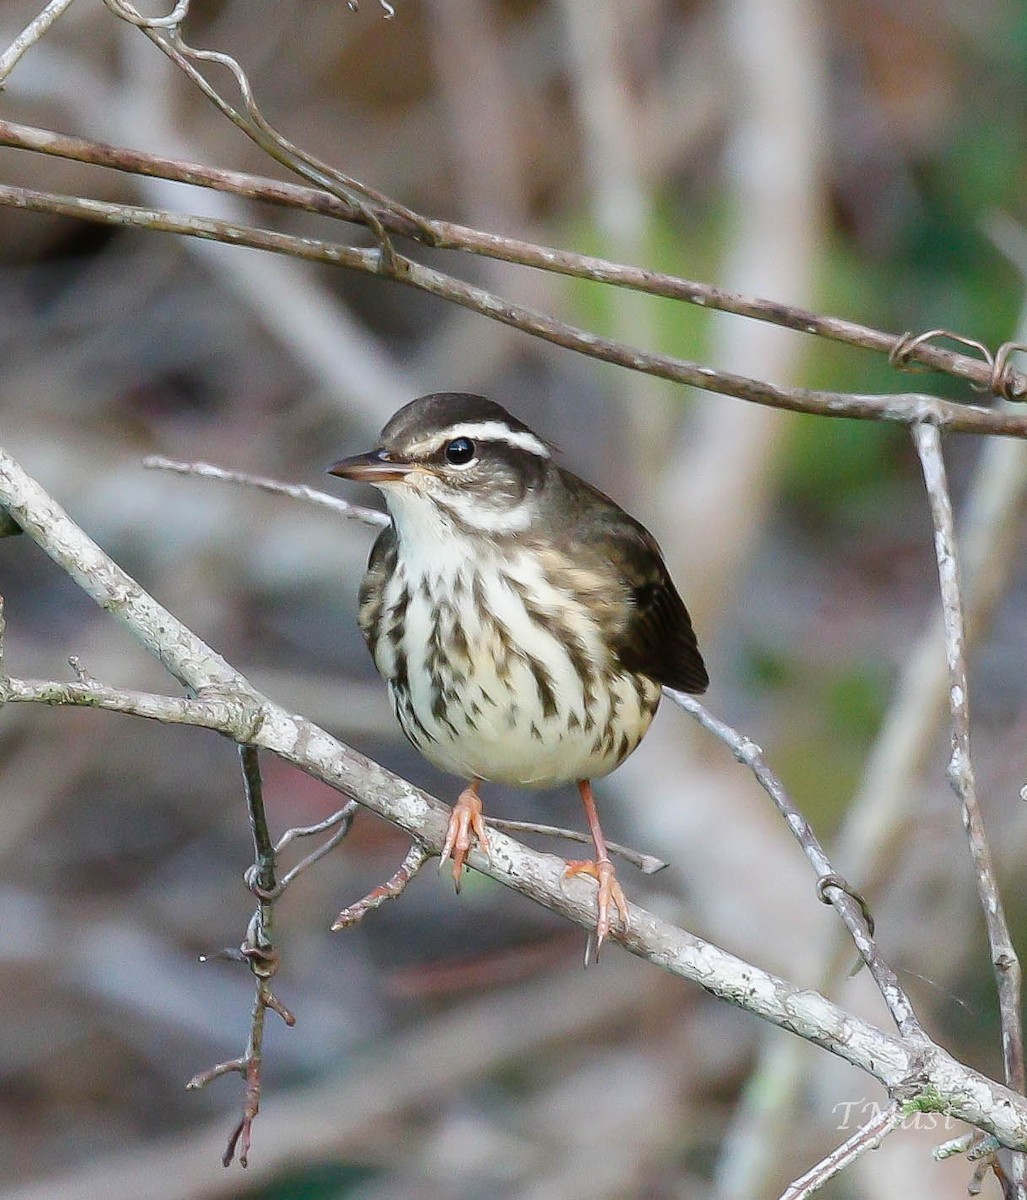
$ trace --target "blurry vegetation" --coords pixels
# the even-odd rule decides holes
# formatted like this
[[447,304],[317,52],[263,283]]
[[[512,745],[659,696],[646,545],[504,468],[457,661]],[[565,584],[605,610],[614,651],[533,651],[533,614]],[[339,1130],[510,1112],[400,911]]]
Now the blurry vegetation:
[[[305,308],[266,263],[246,279],[182,242],[0,210],[0,439],[146,587],[273,696],[445,797],[453,786],[402,745],[352,620],[370,535],[296,504],[140,470],[146,452],[205,458],[321,486],[330,460],[357,447],[409,395],[450,387],[490,392],[556,439],[578,465],[601,461],[599,440],[623,449],[622,467],[643,474],[622,415],[625,376],[398,288],[304,267]],[[436,1200],[580,1195],[681,1200],[708,1190],[756,1049],[756,1028],[632,961],[632,996],[611,960],[587,984],[610,992],[609,1013],[584,1017],[578,1035],[550,1040],[545,1032],[577,975],[580,945],[546,915],[470,878],[459,900],[432,879],[352,934],[327,934],[333,913],[392,873],[404,841],[365,815],[346,844],[278,910],[286,961],[278,981],[298,1028],[276,1033],[268,1059],[298,1088],[342,1084],[363,1051],[421,1031],[429,1044],[440,1011],[513,1013],[538,980],[557,980],[538,1016],[539,1048],[478,1072],[474,1062],[497,1032],[471,1023],[460,1068],[429,1102],[396,1086],[395,1105],[365,1160],[324,1141],[323,1161],[253,1183],[206,1161],[172,1194],[264,1200]],[[210,1120],[227,1129],[239,1099],[235,1079],[188,1097],[181,1085],[198,1066],[237,1053],[250,999],[239,967],[194,964],[195,954],[238,942],[247,915],[245,819],[230,746],[92,713],[0,713],[0,966],[0,1024],[0,1200],[53,1171],[53,1200],[121,1196],[117,1158],[105,1191],[101,1156],[148,1152],[164,1133]],[[397,0],[393,22],[370,0],[356,13],[324,0],[226,1],[196,7],[196,42],[239,55],[278,127],[343,170],[423,211],[581,251],[614,256],[597,229],[561,0],[451,0],[466,37],[441,41],[442,0]],[[822,223],[810,307],[896,333],[944,326],[993,346],[1014,335],[1025,282],[984,232],[994,209],[1027,222],[1027,16],[1016,0],[944,5],[928,0],[837,0],[799,10],[822,25],[825,82]],[[707,628],[719,711],[751,715],[755,736],[826,840],[839,825],[889,701],[897,670],[937,603],[920,473],[905,431],[877,423],[790,417],[783,452],[767,459],[771,498],[750,555],[729,581]],[[734,238],[739,164],[727,153],[742,120],[729,22],[738,0],[649,0],[637,5],[596,4],[593,20],[616,20],[625,92],[640,131],[638,176],[648,203],[643,265],[717,284]],[[221,165],[276,172],[102,6],[79,0],[0,92],[0,116]],[[917,1002],[944,1021],[954,1053],[996,1064],[989,970],[949,880],[962,852],[957,807],[935,777],[924,783],[924,816],[881,903],[892,953],[973,1005],[955,1012],[927,988]],[[99,678],[142,688],[166,686],[158,670],[22,538],[0,540],[10,672],[58,676],[72,652]],[[1014,799],[1027,767],[1026,671],[976,680],[1004,694],[974,739],[994,799],[986,814],[1008,878],[1022,876],[1025,815]],[[883,358],[798,335],[802,352],[790,383],[861,392],[920,389],[969,400],[970,390],[943,376],[896,375]],[[603,334],[614,331],[613,293],[593,283],[525,279],[478,262],[462,268],[487,286]],[[132,179],[0,149],[0,180],[175,208]],[[625,880],[630,896],[695,904],[694,927],[719,934],[685,857],[712,853],[705,832],[680,847],[642,846],[684,859],[654,881]],[[698,308],[649,299],[651,347],[703,362],[716,316]],[[269,803],[280,826],[327,816],[334,798],[273,767]],[[836,1139],[813,1085],[788,1147],[796,1174]],[[745,931],[778,970],[803,919],[755,910]],[[496,793],[494,814],[567,823],[578,819],[567,798]],[[1018,653],[1027,583],[1014,576],[994,660]],[[723,831],[744,848],[720,886],[742,892],[765,848],[740,829]],[[498,149],[518,186],[496,198],[468,164]],[[466,81],[501,97],[499,126],[484,128],[459,97]],[[960,1194],[967,1176],[923,1162],[924,1195]],[[40,0],[9,0],[0,16],[2,44],[41,7]],[[712,402],[678,390],[675,435]],[[979,449],[968,437],[949,446],[958,485]],[[904,889],[922,885],[935,900],[922,911],[903,910]],[[677,129],[694,110],[708,113],[686,144]],[[703,807],[683,771],[679,806]],[[313,328],[324,356],[303,343]]]

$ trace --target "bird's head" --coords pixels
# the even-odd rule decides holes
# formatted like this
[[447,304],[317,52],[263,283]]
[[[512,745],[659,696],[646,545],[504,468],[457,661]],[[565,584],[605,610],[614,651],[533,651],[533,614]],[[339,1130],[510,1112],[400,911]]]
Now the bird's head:
[[527,528],[534,514],[539,494],[553,465],[550,446],[498,404],[480,396],[463,393],[435,393],[415,399],[399,410],[383,428],[377,447],[369,452],[341,460],[328,469],[332,475],[373,485],[382,491],[400,536],[450,535],[454,530],[494,535],[515,534]]

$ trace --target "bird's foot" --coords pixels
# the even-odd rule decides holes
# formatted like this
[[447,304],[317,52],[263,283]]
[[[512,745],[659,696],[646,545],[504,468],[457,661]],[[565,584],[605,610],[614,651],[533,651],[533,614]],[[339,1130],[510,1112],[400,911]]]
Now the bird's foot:
[[598,894],[597,898],[598,914],[595,930],[595,957],[598,961],[599,952],[611,928],[612,909],[617,909],[622,925],[626,926],[628,919],[627,899],[617,878],[613,865],[608,858],[597,860],[574,860],[567,863],[565,876],[588,875],[598,882]]
[[440,868],[452,856],[452,873],[456,891],[460,891],[462,870],[472,843],[472,834],[476,837],[479,848],[488,854],[489,845],[483,815],[483,806],[477,791],[480,781],[473,781],[459,796],[453,808],[440,858]]

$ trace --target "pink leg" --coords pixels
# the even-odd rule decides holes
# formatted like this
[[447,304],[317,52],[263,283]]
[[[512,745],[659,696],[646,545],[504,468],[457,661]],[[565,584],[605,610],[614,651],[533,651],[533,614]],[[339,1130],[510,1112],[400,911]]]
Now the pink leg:
[[452,872],[456,891],[460,890],[461,876],[465,861],[472,844],[472,833],[477,839],[479,849],[488,853],[488,840],[483,815],[483,806],[477,791],[481,783],[481,779],[473,779],[461,793],[453,808],[439,865],[452,856]]
[[611,908],[616,908],[622,922],[626,924],[628,914],[627,901],[609,857],[600,824],[590,781],[580,780],[578,785],[595,848],[596,860],[572,861],[568,863],[566,872],[568,876],[584,874],[596,879],[599,886],[597,899],[598,913],[596,928],[596,957],[611,928]]

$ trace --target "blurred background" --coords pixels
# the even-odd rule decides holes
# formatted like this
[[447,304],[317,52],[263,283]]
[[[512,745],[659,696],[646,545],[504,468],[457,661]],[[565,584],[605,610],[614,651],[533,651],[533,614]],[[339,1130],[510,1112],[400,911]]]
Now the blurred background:
[[[457,790],[403,744],[355,626],[356,590],[372,534],[316,509],[236,487],[143,470],[145,454],[202,459],[320,487],[333,460],[365,448],[398,405],[429,390],[483,390],[560,446],[567,464],[610,492],[654,529],[692,612],[711,673],[710,707],[759,742],[847,876],[871,899],[881,941],[933,1035],[980,1070],[1002,1071],[994,988],[957,805],[947,786],[933,548],[917,461],[903,429],[779,414],[604,367],[404,288],[253,252],[0,209],[0,413],[3,444],[141,584],[271,696],[449,801]],[[432,870],[352,932],[329,934],[331,918],[398,867],[406,839],[370,815],[277,906],[278,995],[299,1017],[292,1031],[269,1016],[265,1100],[247,1173],[218,1162],[242,1100],[237,1076],[186,1094],[191,1074],[243,1050],[253,988],[245,968],[196,958],[241,941],[253,903],[241,880],[251,853],[235,749],[221,738],[100,713],[9,706],[0,717],[0,1200],[229,1196],[294,1200],[772,1196],[864,1121],[884,1095],[863,1075],[610,947],[598,969],[581,971],[584,934],[472,873],[460,897]],[[1027,18],[1016,0],[423,0],[395,0],[396,15],[324,0],[214,0],[194,5],[187,40],[238,56],[267,118],[296,143],[423,213],[807,306],[896,333],[946,327],[993,345],[1016,335],[1027,267]],[[652,735],[597,792],[608,833],[672,863],[652,879],[620,869],[628,895],[764,966],[883,1023],[885,1010],[815,895],[812,874],[752,778],[667,704]],[[0,100],[3,117],[150,151],[277,176],[281,174],[138,33],[95,2],[79,0],[13,72]],[[993,602],[981,608],[972,676],[978,782],[1016,937],[1023,935],[1027,674],[1021,448],[950,436],[945,445],[958,503],[987,504],[973,534]],[[969,401],[970,389],[944,377],[898,377],[881,358],[701,310],[496,264],[413,250],[414,256],[597,332],[776,382],[864,392],[918,388]],[[24,537],[0,540],[0,590],[7,602],[6,668],[12,675],[67,679],[70,653],[103,682],[175,693],[175,684]],[[13,150],[0,150],[3,182],[197,213],[367,244],[357,229]],[[960,1129],[926,1116],[851,1169],[826,1196],[963,1196],[970,1168],[928,1152]],[[340,798],[300,773],[266,760],[267,802],[277,831],[327,816]],[[576,797],[491,788],[490,814],[583,826]],[[40,0],[7,0],[0,10],[0,46],[40,10]]]

